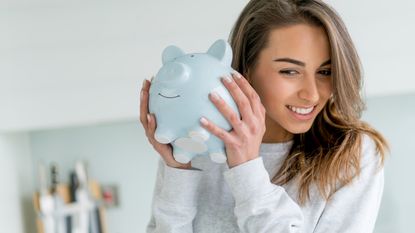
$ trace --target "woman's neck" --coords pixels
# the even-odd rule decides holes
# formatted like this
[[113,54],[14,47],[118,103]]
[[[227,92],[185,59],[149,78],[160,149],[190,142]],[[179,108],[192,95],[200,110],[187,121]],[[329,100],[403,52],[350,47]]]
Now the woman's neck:
[[292,140],[293,136],[294,135],[283,128],[276,122],[270,118],[266,115],[265,123],[266,129],[264,136],[263,135],[262,143],[277,143],[286,142]]

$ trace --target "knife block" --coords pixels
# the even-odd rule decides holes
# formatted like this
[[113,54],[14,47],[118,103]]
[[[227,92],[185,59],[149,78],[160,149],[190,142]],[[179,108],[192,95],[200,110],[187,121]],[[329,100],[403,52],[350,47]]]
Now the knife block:
[[[99,228],[101,229],[101,233],[108,233],[106,223],[105,208],[100,204],[102,199],[102,195],[100,186],[98,182],[91,180],[88,185],[89,185],[90,195],[97,204],[98,202],[97,208],[98,206],[98,213],[100,221]],[[70,196],[70,190],[69,185],[64,183],[59,183],[56,188],[56,194],[62,199],[64,204],[63,208],[71,209],[75,209],[76,202],[71,203]],[[40,192],[35,192],[33,196],[33,202],[34,208],[37,214],[36,223],[38,233],[50,233],[45,231],[40,204]],[[49,189],[49,195],[51,192]]]

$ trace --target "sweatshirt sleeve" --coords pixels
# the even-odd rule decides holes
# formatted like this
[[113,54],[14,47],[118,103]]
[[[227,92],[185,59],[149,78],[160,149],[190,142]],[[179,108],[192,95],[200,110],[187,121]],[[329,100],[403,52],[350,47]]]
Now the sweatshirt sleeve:
[[263,163],[262,156],[242,164],[229,170],[224,173],[225,179],[228,184],[235,199],[235,206],[234,213],[237,219],[237,223],[241,232],[246,233],[263,233],[267,232],[284,233],[289,233],[300,232],[303,224],[303,215],[300,208],[288,195],[282,187],[272,184]]
[[384,184],[384,170],[380,163],[380,157],[376,150],[374,142],[366,135],[363,140],[363,146],[361,164],[361,174],[353,180],[351,184],[342,187],[335,192],[327,204],[314,231],[316,233],[336,232],[347,233],[368,233],[373,232],[382,196]]
[[195,217],[197,209],[197,195],[198,185],[202,175],[202,171],[195,169],[190,170],[173,168],[168,166],[160,159],[158,166],[156,181],[153,194],[152,209],[150,220],[147,226],[147,233],[163,233],[167,232],[174,233],[178,232],[183,233],[189,233],[193,232],[193,220]]

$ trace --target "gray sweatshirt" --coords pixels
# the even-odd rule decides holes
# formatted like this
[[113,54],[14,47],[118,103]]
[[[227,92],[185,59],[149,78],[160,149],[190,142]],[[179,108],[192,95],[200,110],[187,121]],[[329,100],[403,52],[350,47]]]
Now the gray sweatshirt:
[[382,196],[384,180],[383,168],[379,168],[380,157],[376,154],[374,142],[365,135],[362,141],[361,174],[348,186],[338,187],[329,202],[320,196],[316,186],[311,185],[310,200],[303,206],[298,205],[298,182],[294,180],[283,186],[274,185],[269,181],[277,172],[292,145],[292,141],[284,143],[265,143],[261,144],[259,157],[231,169],[225,164],[212,163],[208,157],[198,157],[192,160],[193,170],[175,169],[166,165],[160,159],[154,192],[151,217],[147,229],[147,233],[161,233],[172,232],[188,233],[192,232],[203,233],[230,233],[234,232],[259,233],[289,233],[293,232],[310,233],[332,233],[336,232],[347,233],[369,233],[373,231]]

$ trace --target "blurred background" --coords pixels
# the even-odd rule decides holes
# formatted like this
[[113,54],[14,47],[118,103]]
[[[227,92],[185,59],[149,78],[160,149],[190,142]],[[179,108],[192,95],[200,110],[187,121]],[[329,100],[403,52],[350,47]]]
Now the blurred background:
[[[102,198],[110,202],[105,209],[105,225],[109,233],[144,232],[149,219],[150,207],[158,157],[148,143],[138,119],[138,105],[141,83],[155,74],[161,65],[161,52],[167,45],[174,44],[186,51],[204,51],[218,38],[227,39],[231,28],[247,0],[211,1],[172,0],[168,1],[112,0],[0,0],[0,7],[0,230],[15,233],[35,233],[37,213],[34,207],[34,195],[41,187],[39,164],[43,164],[48,168],[54,163],[59,169],[60,183],[70,183],[69,175],[79,161],[84,161],[90,178],[109,190]],[[384,134],[391,144],[391,152],[386,162],[385,173],[385,190],[375,232],[413,233],[415,199],[414,177],[415,145],[413,141],[415,106],[415,79],[413,74],[415,47],[414,14],[415,2],[407,0],[388,1],[384,0],[350,1],[327,0],[343,18],[355,43],[362,60],[365,76],[363,95],[368,105],[363,118]]]

